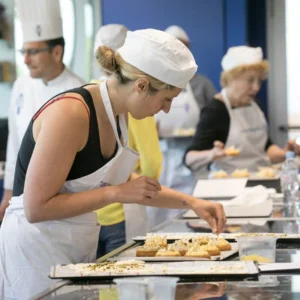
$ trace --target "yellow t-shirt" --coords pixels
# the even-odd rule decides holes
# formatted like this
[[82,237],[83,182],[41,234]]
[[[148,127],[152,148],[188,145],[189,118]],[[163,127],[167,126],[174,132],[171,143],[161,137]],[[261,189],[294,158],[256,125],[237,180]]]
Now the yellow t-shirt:
[[[162,154],[160,149],[159,140],[154,117],[150,117],[140,120],[135,120],[129,113],[128,116],[129,146],[140,154],[140,158],[135,168],[135,172],[141,175],[148,176],[159,180],[162,166]],[[96,211],[99,224],[106,226],[119,223],[125,220],[123,205],[118,203],[114,203]]]

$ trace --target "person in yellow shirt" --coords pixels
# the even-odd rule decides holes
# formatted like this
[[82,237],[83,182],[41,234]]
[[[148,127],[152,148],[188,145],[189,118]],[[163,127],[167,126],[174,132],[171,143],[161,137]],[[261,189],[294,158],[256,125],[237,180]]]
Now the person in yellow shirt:
[[[154,117],[150,117],[140,120],[136,120],[129,113],[128,119],[129,146],[140,154],[140,159],[136,165],[135,172],[141,175],[159,179],[162,166],[162,153],[160,149],[159,140]],[[125,220],[123,206],[120,204],[112,204],[96,211],[98,216],[98,221],[101,226],[97,252],[97,257],[100,257],[123,245],[134,236],[147,233],[147,209],[146,206],[144,216],[138,216],[145,219],[145,226],[142,228],[135,228],[134,224],[134,220]],[[111,24],[100,27],[96,35],[94,49],[95,54],[99,46],[107,46],[115,50],[121,47],[124,43],[128,29],[125,26],[117,24]],[[93,80],[97,83],[102,80],[106,80],[109,75],[105,70],[101,70],[99,75],[99,80]],[[125,231],[125,222],[131,222],[130,230]]]

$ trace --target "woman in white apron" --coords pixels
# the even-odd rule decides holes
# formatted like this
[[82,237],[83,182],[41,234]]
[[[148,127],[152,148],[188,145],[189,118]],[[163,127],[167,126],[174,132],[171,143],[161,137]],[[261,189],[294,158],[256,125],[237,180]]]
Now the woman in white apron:
[[[253,48],[245,46],[231,47],[222,60],[223,73],[221,78],[222,90],[209,104],[202,112],[201,117],[193,143],[188,149],[185,157],[185,161],[188,166],[195,171],[205,165],[209,165],[211,170],[223,170],[230,173],[237,169],[246,168],[251,172],[257,172],[259,167],[268,166],[272,163],[282,162],[285,158],[285,153],[287,150],[299,153],[299,147],[293,141],[289,141],[285,149],[282,149],[272,143],[268,135],[268,126],[264,114],[256,102],[255,98],[261,87],[261,82],[265,79],[268,69],[268,63],[263,60],[263,56],[261,48]],[[240,150],[239,156],[227,156],[223,148],[234,147]]]
[[[114,204],[101,209],[97,211],[98,218],[98,222],[101,226],[98,245],[97,257],[101,257],[126,243],[126,240],[131,241],[134,236],[144,235],[153,227],[150,222],[154,216],[150,213],[147,213],[147,206],[140,208],[139,215],[144,222],[140,222],[139,226],[136,226],[136,221],[132,219],[124,219],[123,205],[119,204]],[[128,126],[129,146],[140,153],[140,159],[136,166],[134,171],[141,175],[147,176],[158,179],[162,168],[162,153],[160,149],[159,141],[154,117],[150,117],[140,120],[136,120],[129,113],[128,118]],[[108,24],[101,27],[96,34],[94,49],[95,55],[100,46],[106,46],[115,51],[124,44],[128,29],[124,25],[116,24]],[[108,79],[111,74],[99,67],[101,76],[98,82]],[[134,225],[130,227],[130,221]],[[125,227],[128,228],[125,234]]]
[[[172,109],[167,115],[162,111],[158,113],[155,117],[157,125],[161,148],[163,155],[163,165],[162,172],[159,182],[168,187],[188,194],[192,194],[195,184],[195,179],[190,169],[185,166],[183,159],[186,149],[192,142],[193,138],[200,115],[200,109],[206,106],[209,100],[211,100],[216,93],[214,86],[207,78],[199,74],[195,74],[193,78],[173,101],[172,105]],[[165,221],[172,219],[183,210],[165,210],[154,208],[147,208],[149,223],[152,227],[157,225]],[[176,25],[171,25],[164,31],[170,33],[190,49],[190,41],[188,36],[184,29]]]
[[170,108],[172,99],[177,96],[196,71],[197,67],[190,51],[171,36],[158,30],[146,29],[128,33],[124,46],[115,53],[106,47],[100,47],[97,56],[100,65],[115,74],[100,85],[90,85],[70,91],[54,98],[44,105],[31,121],[24,138],[19,153],[12,199],[5,215],[0,231],[0,278],[1,298],[26,299],[50,286],[52,282],[48,277],[50,266],[58,264],[89,262],[95,261],[99,230],[94,211],[109,204],[116,203],[124,204],[126,218],[133,218],[139,222],[138,210],[140,205],[145,205],[180,209],[185,207],[193,210],[202,218],[208,222],[214,231],[221,232],[226,220],[223,208],[220,204],[203,201],[161,186],[155,179],[131,175],[139,154],[127,147],[127,132],[125,116],[129,112],[136,118],[144,118],[158,112],[162,109],[167,112]]

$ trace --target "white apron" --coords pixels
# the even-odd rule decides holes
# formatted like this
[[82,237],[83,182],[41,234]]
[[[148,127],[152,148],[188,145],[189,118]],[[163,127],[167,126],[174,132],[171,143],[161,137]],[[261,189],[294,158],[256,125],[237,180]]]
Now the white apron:
[[[29,224],[24,214],[23,195],[17,197],[13,197],[7,210],[0,231],[0,286],[3,290],[2,298],[25,299],[42,291],[55,282],[47,277],[51,266],[58,264],[79,263],[95,261],[100,227],[97,223],[97,214],[93,212],[66,219],[54,221],[47,221],[33,224]],[[127,181],[139,157],[137,153],[127,147],[122,145],[119,139],[112,109],[105,82],[101,84],[100,90],[107,114],[111,122],[119,148],[115,157],[104,166],[93,173],[78,179],[66,181],[60,192],[65,193],[79,192],[107,186],[120,184]],[[124,115],[120,115],[120,126],[124,142],[127,143],[127,129]]]
[[230,126],[227,140],[225,146],[225,148],[233,146],[240,149],[240,155],[235,157],[228,157],[217,160],[211,165],[211,169],[222,169],[228,172],[232,172],[238,168],[247,168],[251,172],[256,172],[258,167],[263,166],[270,166],[270,161],[266,153],[265,148],[268,137],[268,126],[263,113],[255,101],[252,101],[250,106],[232,109],[230,102],[227,95],[226,89],[223,89],[221,93],[230,117]]
[[168,114],[161,111],[154,117],[159,124],[159,138],[167,138],[176,137],[175,134],[176,130],[181,129],[188,129],[195,128],[199,120],[200,110],[191,88],[190,83],[188,83],[186,87],[177,97],[173,99],[171,108]]
[[[187,129],[196,128],[200,115],[200,110],[197,103],[189,83],[188,83],[185,90],[182,90],[180,94],[173,100],[171,109],[168,114],[161,112],[156,116],[156,120],[159,124],[159,128],[160,144],[163,155],[163,164],[162,173],[160,179],[161,184],[171,188],[188,194],[192,194],[195,183],[192,173],[183,163],[183,157],[186,150],[192,140],[192,137],[176,137],[174,134],[177,129]],[[182,210],[170,209],[160,209],[151,207],[147,207],[148,215],[148,228],[151,228],[167,220],[172,219],[179,214]]]

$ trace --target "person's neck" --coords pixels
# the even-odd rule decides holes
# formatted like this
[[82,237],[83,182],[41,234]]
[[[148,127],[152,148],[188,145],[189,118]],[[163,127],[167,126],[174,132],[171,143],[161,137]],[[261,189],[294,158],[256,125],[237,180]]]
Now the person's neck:
[[120,85],[115,77],[111,76],[107,81],[107,86],[109,97],[111,101],[114,116],[117,116],[121,114],[129,112],[128,111],[126,105],[126,99],[128,98],[129,90],[128,92],[128,87],[125,85]]
[[229,88],[226,88],[227,97],[228,97],[231,107],[236,107],[245,106],[249,104],[247,103],[248,104],[241,102],[240,98],[235,94],[237,93],[233,93],[235,92]]
[[50,81],[56,78],[63,72],[65,67],[63,63],[61,63],[48,74],[42,78],[43,82],[47,85],[49,81]]

